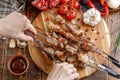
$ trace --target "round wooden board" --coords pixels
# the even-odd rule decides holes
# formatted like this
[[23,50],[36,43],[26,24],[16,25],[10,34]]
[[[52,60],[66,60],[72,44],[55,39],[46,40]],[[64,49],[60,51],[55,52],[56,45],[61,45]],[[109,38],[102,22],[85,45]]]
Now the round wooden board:
[[[102,18],[100,22],[94,29],[94,32],[92,28],[91,30],[91,27],[86,25],[82,22],[82,13],[83,12],[79,11],[78,10],[76,19],[72,20],[74,22],[77,24],[79,24],[84,31],[85,31],[87,36],[95,40],[96,45],[107,53],[109,53],[110,43],[110,38],[109,31],[105,22],[103,18]],[[31,42],[28,42],[29,51],[32,58],[36,65],[40,68],[46,73],[48,74],[52,69],[54,65],[54,62],[47,57],[49,56],[47,56],[43,53],[41,51],[36,45],[35,47],[35,43]],[[92,68],[88,67],[87,67],[83,69],[79,68],[77,69],[80,74],[80,78],[84,78],[89,76],[95,72],[96,70]],[[47,10],[43,12],[45,19],[49,19],[53,22],[56,23],[55,18],[55,16],[51,15],[54,14],[54,13],[57,14],[56,11],[57,13],[56,9],[50,9],[52,10]],[[39,14],[33,22],[33,25],[36,26],[36,29],[43,29],[43,23],[41,14]],[[90,52],[88,53],[90,57],[94,57],[96,59],[94,60],[101,64],[102,63],[104,62],[104,58],[100,56],[95,53],[90,53]],[[85,30],[87,29],[88,31],[86,32]],[[95,32],[99,32],[99,34],[98,34]],[[69,22],[71,21],[66,21]],[[51,14],[49,13],[53,13]],[[41,40],[43,40],[42,38]],[[39,33],[39,30],[38,31]]]

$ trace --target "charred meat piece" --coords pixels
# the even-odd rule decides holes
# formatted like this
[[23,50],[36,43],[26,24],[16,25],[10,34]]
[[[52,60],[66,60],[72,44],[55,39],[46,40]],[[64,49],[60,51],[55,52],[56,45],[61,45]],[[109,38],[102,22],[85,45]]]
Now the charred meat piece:
[[80,50],[81,46],[79,43],[73,42],[69,42],[69,44],[73,47],[78,50],[79,48]]
[[64,45],[67,44],[68,40],[67,42],[67,39],[63,38],[65,37],[59,36],[58,41],[63,43]]
[[50,21],[46,23],[48,23],[48,28],[51,29],[60,30],[61,28],[57,25]]
[[58,33],[62,36],[66,37],[68,39],[78,42],[79,40],[75,37],[74,36],[74,35],[68,32],[67,32],[60,28],[60,26],[56,25],[53,23],[49,21],[48,24],[49,29],[50,29],[54,32]]
[[56,21],[61,24],[64,24],[65,23],[65,19],[64,19],[59,15],[56,16]]
[[80,29],[80,27],[74,24],[70,23],[65,23],[65,26],[71,31],[72,31],[73,34],[78,35],[81,33],[83,33],[83,30]]
[[67,56],[65,55],[59,58],[58,59],[63,62],[67,62],[66,61]]
[[59,42],[57,46],[58,47],[61,49],[65,48],[64,47],[64,44],[61,42]]
[[78,54],[77,53],[77,49],[76,49],[70,45],[68,43],[66,46],[65,44],[65,49],[68,53],[68,55]]
[[55,53],[54,53],[57,58],[64,56],[66,54],[62,51],[56,50]]
[[47,52],[52,54],[53,56],[55,52],[53,48],[51,47],[46,47],[43,49]]
[[66,59],[66,53],[62,51],[56,50],[54,54],[56,58],[60,60],[61,61],[65,61]]
[[77,60],[77,56],[75,55],[70,55],[68,56],[67,57],[67,62],[72,63],[72,62],[76,62]]
[[47,42],[56,47],[60,47],[58,48],[63,49],[64,47],[64,46],[63,42],[59,42],[56,38],[47,38]]
[[92,51],[92,46],[90,45],[91,44],[86,41],[85,41],[83,42],[82,42],[81,46],[82,50],[86,51],[87,52]]
[[83,58],[86,52],[82,50],[79,50],[77,54],[78,59],[81,63],[83,60]]
[[47,42],[48,42],[53,45],[57,46],[58,44],[58,40],[55,38],[47,38]]
[[54,32],[53,31],[52,35],[54,38],[58,38],[58,35]]

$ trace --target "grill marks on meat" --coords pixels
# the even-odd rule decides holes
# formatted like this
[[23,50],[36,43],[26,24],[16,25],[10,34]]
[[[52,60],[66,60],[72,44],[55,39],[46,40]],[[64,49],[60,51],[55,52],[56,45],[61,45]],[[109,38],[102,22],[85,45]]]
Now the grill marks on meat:
[[65,38],[61,37],[60,36],[56,38],[50,36],[46,39],[48,43],[52,45],[61,49],[62,49],[66,46],[63,45],[67,44],[67,40]]
[[49,53],[51,53],[51,55],[54,55],[55,52],[53,48],[51,47],[45,47],[44,50]]
[[82,31],[84,30],[79,29],[81,28],[76,25],[71,23],[65,23],[65,26],[71,31],[72,31],[73,34],[78,35],[84,32]]
[[77,53],[77,49],[76,49],[70,45],[68,43],[65,47],[65,49],[68,53],[68,55],[72,55]]
[[58,44],[58,40],[55,38],[49,38],[51,37],[47,38],[47,42],[53,45],[57,46]]
[[93,51],[90,49],[92,49],[90,44],[86,41],[83,41],[81,45],[81,47],[84,51],[88,52],[89,51]]
[[56,52],[55,50],[55,54],[54,54],[56,58],[60,60],[61,61],[66,61],[66,57],[67,57],[65,52],[57,50]]
[[71,31],[73,31],[71,32],[75,35],[79,35],[84,32],[82,31],[84,30],[81,30],[79,25],[71,23],[66,23],[65,20],[66,19],[64,19],[59,15],[56,16],[56,21],[60,23],[61,24],[65,24],[66,27]]
[[54,32],[53,31],[52,35],[54,38],[58,38],[58,35]]
[[65,19],[64,19],[59,15],[56,16],[56,21],[61,24],[65,24]]
[[86,52],[82,50],[79,50],[77,54],[77,57],[80,62],[84,61],[83,60],[83,58]]
[[69,55],[67,58],[67,62],[71,63],[79,61],[77,59],[77,56],[75,55]]

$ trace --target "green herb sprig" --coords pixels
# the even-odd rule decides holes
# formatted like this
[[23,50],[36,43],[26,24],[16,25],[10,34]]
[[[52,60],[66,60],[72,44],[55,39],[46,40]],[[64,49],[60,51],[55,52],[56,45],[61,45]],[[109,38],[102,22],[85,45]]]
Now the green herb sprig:
[[119,33],[115,43],[114,53],[115,57],[118,53],[119,48],[120,50],[120,31]]

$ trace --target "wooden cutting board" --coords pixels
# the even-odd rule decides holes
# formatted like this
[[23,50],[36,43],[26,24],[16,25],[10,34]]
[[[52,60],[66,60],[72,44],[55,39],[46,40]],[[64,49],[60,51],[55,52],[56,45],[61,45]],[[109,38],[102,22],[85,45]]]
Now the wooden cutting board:
[[[96,25],[94,29],[89,26],[84,24],[82,21],[83,19],[82,20],[83,16],[81,15],[83,15],[81,11],[79,11],[78,10],[76,19],[72,20],[73,23],[74,21],[75,23],[80,25],[81,27],[81,29],[83,29],[88,37],[89,37],[95,40],[96,45],[103,50],[109,54],[110,42],[110,40],[109,31],[105,22],[103,18],[102,18],[100,22],[97,26]],[[36,65],[46,73],[49,74],[49,73],[52,69],[54,65],[54,62],[49,58],[48,57],[48,56],[41,52],[41,50],[36,46],[34,42],[28,42],[29,51],[32,58]],[[84,68],[83,70],[83,68],[79,68],[77,69],[80,74],[80,78],[84,78],[89,76],[95,72],[96,70],[92,68],[88,67]],[[57,15],[55,14],[58,14],[57,11],[57,9],[50,9],[52,10],[48,10],[41,12],[44,14],[44,18],[47,19],[51,20],[52,22],[56,23],[55,18],[55,17],[56,16],[52,15],[53,14]],[[38,31],[39,32],[38,28],[39,29],[43,29],[43,22],[41,14],[39,14],[33,22],[33,25],[37,27],[36,28]],[[95,53],[89,53],[91,52],[88,53],[91,58],[95,57],[93,58],[96,58],[94,60],[99,63],[100,63],[100,64],[104,62],[104,58],[99,55],[98,55]],[[38,38],[43,41],[45,41],[41,38]],[[67,22],[71,22],[72,21],[67,21]],[[65,18],[64,15],[63,17]],[[51,15],[50,13],[51,13],[52,13]],[[61,27],[63,27],[62,25]]]

